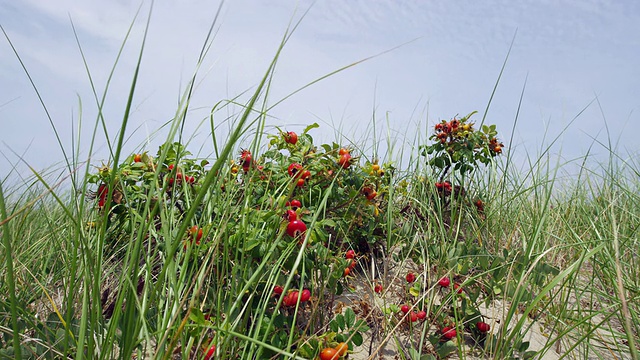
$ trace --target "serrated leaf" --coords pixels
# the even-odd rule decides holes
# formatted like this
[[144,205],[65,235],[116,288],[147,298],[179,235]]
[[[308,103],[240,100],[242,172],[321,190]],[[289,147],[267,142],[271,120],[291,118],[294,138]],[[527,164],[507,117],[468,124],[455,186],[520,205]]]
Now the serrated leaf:
[[346,329],[345,324],[345,320],[344,316],[340,314],[341,315],[337,315],[335,319],[338,325],[340,330],[342,330]]
[[352,335],[352,340],[354,344],[354,345],[358,346],[362,345],[363,341],[363,339],[362,335],[358,332],[357,332]]
[[356,317],[355,313],[352,308],[347,308],[344,315],[345,321],[348,329],[352,328],[355,323],[355,319]]
[[370,330],[370,327],[363,321],[360,323],[359,321],[359,325],[356,326],[355,329],[360,332],[366,332]]
[[339,324],[338,325],[337,321],[331,321],[329,325],[331,331],[334,332],[338,332],[340,331]]

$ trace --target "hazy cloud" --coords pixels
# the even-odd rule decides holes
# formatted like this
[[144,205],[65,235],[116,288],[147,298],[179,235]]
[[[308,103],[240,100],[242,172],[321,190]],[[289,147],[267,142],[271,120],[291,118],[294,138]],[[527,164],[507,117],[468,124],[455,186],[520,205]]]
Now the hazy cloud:
[[[536,147],[544,135],[547,124],[551,124],[548,137],[558,133],[596,94],[606,112],[610,128],[622,131],[625,122],[637,122],[640,70],[635,66],[640,55],[640,4],[632,1],[510,1],[506,0],[453,2],[372,0],[342,1],[316,1],[283,52],[273,84],[270,101],[276,101],[309,82],[343,66],[414,39],[418,40],[312,86],[271,111],[273,124],[301,127],[312,121],[342,124],[348,129],[368,129],[374,109],[382,124],[388,118],[393,131],[404,131],[409,123],[427,122],[485,108],[512,39],[517,34],[512,52],[488,116],[508,137],[526,76],[528,80],[514,145]],[[26,0],[19,2],[0,1],[0,19],[33,76],[65,137],[70,138],[71,116],[78,117],[78,95],[83,100],[83,118],[90,123],[96,115],[95,104],[70,24],[72,18],[100,95],[119,48],[140,4],[128,1],[54,1]],[[225,3],[212,49],[202,68],[188,128],[193,132],[216,101],[234,96],[256,85],[272,58],[290,19],[297,20],[313,2],[239,0]],[[197,57],[218,5],[209,1],[156,1],[135,100],[132,127],[141,127],[131,141],[132,146],[143,142],[147,135],[172,116],[179,96],[195,68]],[[4,83],[0,91],[0,105],[16,97],[20,99],[0,107],[0,120],[7,126],[0,139],[19,152],[25,149],[35,133],[23,129],[36,129],[38,141],[25,156],[41,166],[57,161],[47,149],[57,146],[35,97],[5,40],[0,45],[0,74]],[[144,1],[112,83],[105,112],[110,126],[117,129],[129,87],[150,3]],[[565,149],[585,149],[605,125],[598,109],[593,106],[567,132]],[[637,148],[637,144],[629,133],[620,138],[623,145]],[[318,137],[333,140],[334,131],[324,125]]]

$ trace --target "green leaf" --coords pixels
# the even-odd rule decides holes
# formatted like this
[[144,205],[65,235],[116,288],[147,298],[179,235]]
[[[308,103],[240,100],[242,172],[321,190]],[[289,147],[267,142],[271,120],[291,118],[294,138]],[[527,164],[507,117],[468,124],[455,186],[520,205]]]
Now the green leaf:
[[355,313],[352,308],[347,308],[345,312],[344,317],[346,322],[347,328],[352,328],[355,323],[355,317],[356,317]]
[[315,353],[318,348],[319,348],[319,344],[318,340],[314,338],[310,338],[309,341],[304,344],[299,348],[298,352],[302,357],[310,359],[314,358],[317,354]]
[[470,306],[465,309],[465,315],[466,315],[471,318],[477,315],[478,314],[478,310],[471,306]]
[[434,346],[438,345],[440,342],[440,336],[439,336],[434,333],[432,333],[428,338],[429,342]]
[[458,273],[464,275],[465,275],[468,273],[470,264],[467,262],[461,263],[463,264],[458,263]]
[[355,325],[353,329],[359,332],[366,332],[370,330],[369,326],[368,326],[364,320],[358,320]]
[[320,222],[322,226],[326,226],[334,228],[337,226],[336,222],[332,219],[325,219]]
[[543,274],[546,275],[553,274],[554,276],[559,274],[559,270],[556,268],[546,263],[540,263],[537,270]]
[[336,316],[336,319],[335,319],[338,325],[340,330],[342,330],[346,329],[345,324],[345,319],[343,315],[340,314]]
[[441,158],[437,157],[439,158],[436,158],[432,159],[432,164],[437,167],[440,168],[444,168],[445,166],[445,161]]
[[439,347],[437,348],[436,352],[440,358],[444,358],[446,357],[457,350],[457,348],[453,342],[454,341],[447,341]]
[[261,239],[252,239],[247,241],[245,247],[245,251],[250,251],[256,247],[257,246],[261,244]]
[[316,123],[314,123],[309,125],[304,129],[303,134],[305,134],[309,131],[316,128],[319,128],[319,125]]
[[330,330],[334,332],[339,332],[340,330],[338,322],[334,320],[329,323]]
[[285,318],[283,314],[279,314],[278,317],[277,315],[273,321],[273,325],[277,328],[280,328],[284,326],[284,322]]
[[354,345],[358,346],[362,345],[363,341],[363,339],[362,335],[358,332],[357,332],[352,335],[352,340],[354,344]]
[[387,313],[396,313],[401,310],[399,306],[395,304],[392,304],[387,307],[387,311],[384,312]]
[[195,323],[196,324],[200,325],[204,325],[206,322],[204,316],[204,315],[200,310],[196,308],[192,308],[189,314],[189,319]]

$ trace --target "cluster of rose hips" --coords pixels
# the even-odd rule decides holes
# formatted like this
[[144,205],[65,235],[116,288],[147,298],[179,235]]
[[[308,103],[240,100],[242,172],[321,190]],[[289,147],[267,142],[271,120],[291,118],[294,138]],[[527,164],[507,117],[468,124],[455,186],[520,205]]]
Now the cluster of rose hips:
[[327,347],[323,349],[320,353],[318,357],[319,360],[336,360],[346,355],[348,350],[348,344],[344,342],[340,342],[334,347]]
[[[451,326],[446,326],[441,329],[441,333],[444,339],[449,340],[456,337],[457,333],[455,327]],[[481,333],[484,334],[490,331],[490,325],[482,321],[478,321],[475,325],[477,330]],[[447,277],[442,277],[437,283],[443,288],[448,288],[451,284],[451,280]],[[458,284],[454,282],[453,287],[456,293],[459,294],[463,293],[463,288]]]
[[301,201],[294,199],[285,203],[288,208],[285,213],[285,218],[288,222],[286,229],[287,234],[292,237],[296,238],[304,234],[307,229],[306,225],[303,221],[298,219],[297,211],[301,206]]
[[193,225],[188,231],[188,239],[186,243],[185,241],[184,248],[186,250],[188,244],[194,243],[195,241],[195,245],[200,245],[200,240],[202,239],[203,235],[203,229],[197,226],[198,225]]
[[[300,303],[305,303],[309,301],[311,297],[311,293],[309,289],[303,289],[302,291],[290,290],[284,297],[282,301],[282,305],[286,307],[291,307],[296,305],[300,300]],[[284,290],[280,285],[276,285],[273,290],[274,296],[281,296]]]
[[489,146],[490,151],[495,154],[500,154],[502,153],[502,149],[504,146],[504,144],[500,142],[499,142],[495,137],[490,139]]
[[[403,304],[400,308],[400,312],[405,316],[407,316],[407,322],[412,323],[419,321],[424,321],[428,314],[423,310],[411,311],[411,307],[407,304]],[[440,333],[442,341],[447,341],[456,337],[457,333],[455,325],[447,325],[440,328]],[[477,321],[475,327],[479,333],[484,334],[490,331],[490,325],[482,321]],[[449,277],[442,277],[437,284],[443,288],[449,288],[452,284]],[[416,281],[417,277],[414,273],[410,272],[405,276],[406,282],[410,284]],[[458,284],[454,282],[453,287],[454,291],[458,294],[463,294],[463,288]],[[377,293],[382,292],[382,288],[378,283],[373,290]]]
[[449,137],[450,138],[464,136],[468,135],[470,131],[473,131],[473,124],[463,123],[455,118],[448,122],[443,120],[439,123],[435,125],[436,137],[441,143],[445,143]]
[[[241,149],[239,158],[239,162],[242,168],[244,173],[248,173],[254,163],[252,154],[249,150],[245,149]],[[231,160],[231,167],[230,171],[234,175],[238,173],[238,168],[234,160]]]
[[[450,340],[456,337],[457,336],[457,332],[454,326],[444,326],[440,331],[442,335],[443,340]],[[477,330],[482,334],[487,334],[490,330],[490,325],[482,321],[478,321],[475,325]]]
[[451,182],[447,181],[443,181],[445,182],[436,182],[435,185],[437,192],[446,196],[450,195],[452,191],[452,186]]
[[[107,184],[103,183],[99,185],[97,192],[93,193],[91,191],[88,195],[88,198],[93,199],[97,198],[98,199],[98,203],[97,205],[99,210],[102,210],[105,206],[107,201],[107,197],[109,190],[109,188]],[[118,196],[118,192],[114,191],[113,197],[115,203],[119,203],[119,200],[115,198]]]
[[377,175],[381,177],[386,173],[384,171],[377,162],[377,159],[371,166],[371,170],[369,173],[369,175]]
[[343,276],[345,277],[349,275],[353,270],[357,264],[355,259],[356,255],[355,251],[350,249],[346,252],[345,257],[349,261],[349,265],[344,269]]
[[350,166],[352,162],[352,157],[349,150],[344,148],[340,148],[342,149],[339,149],[339,157],[337,161],[338,165],[339,165],[344,169],[348,169]]
[[[442,277],[438,282],[439,285],[444,288],[448,288],[449,287],[451,283],[449,278],[447,277]],[[462,287],[458,284],[456,283],[455,282],[453,286],[455,291],[459,294],[461,294],[463,291]]]
[[301,187],[305,185],[306,180],[310,178],[311,177],[311,173],[309,170],[305,170],[301,164],[297,163],[293,163],[289,165],[288,170],[288,174],[292,177],[298,180],[297,181],[296,186]]
[[[183,175],[183,173],[178,169],[176,173],[175,178],[173,176],[169,176],[168,178],[168,182],[171,186],[175,183],[179,185],[180,184],[181,184],[183,180],[187,183],[192,185],[196,181],[195,177],[187,175]],[[170,164],[167,169],[171,172],[174,170],[175,166],[174,164]]]
[[[414,311],[410,313],[408,318],[411,323],[421,320],[421,321],[426,319],[427,314],[423,309],[418,311]],[[413,272],[409,272],[405,277],[406,281],[410,284],[415,282],[417,278]],[[400,311],[405,314],[409,313],[410,309],[408,305],[405,304],[401,306]]]
[[[419,310],[421,311],[414,311],[409,314],[409,319],[411,323],[415,322],[419,320],[423,320],[426,318],[427,314],[424,310]],[[400,310],[405,314],[409,313],[410,309],[410,307],[406,304],[401,306]]]

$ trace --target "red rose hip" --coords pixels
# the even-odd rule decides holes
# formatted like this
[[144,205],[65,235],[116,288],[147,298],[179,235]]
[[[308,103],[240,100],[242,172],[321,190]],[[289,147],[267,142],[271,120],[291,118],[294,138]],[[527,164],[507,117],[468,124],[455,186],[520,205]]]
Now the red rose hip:
[[438,284],[442,287],[448,287],[450,285],[450,281],[448,277],[442,277],[438,282]]
[[451,327],[444,327],[441,331],[444,338],[448,339],[446,340],[450,340],[455,337],[456,337],[457,333],[455,329]]
[[489,332],[490,329],[490,325],[484,322],[481,321],[476,323],[476,327],[481,333],[485,333]]
[[414,273],[410,272],[406,275],[406,280],[408,283],[412,283],[415,282],[416,278],[416,275]]

